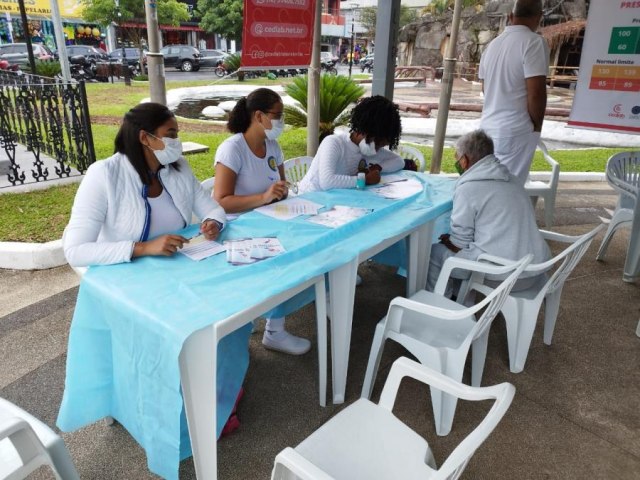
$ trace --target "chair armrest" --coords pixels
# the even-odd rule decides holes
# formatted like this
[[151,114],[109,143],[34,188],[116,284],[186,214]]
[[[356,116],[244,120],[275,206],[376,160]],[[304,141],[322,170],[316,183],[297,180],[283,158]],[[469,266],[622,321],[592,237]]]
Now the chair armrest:
[[456,381],[432,369],[405,357],[401,357],[394,362],[381,394],[379,405],[384,408],[392,411],[401,381],[405,377],[410,377],[444,392],[465,400],[484,400],[497,399],[503,396],[512,396],[515,391],[515,387],[507,382],[487,387],[472,387]]
[[481,254],[477,261],[468,260],[457,257],[449,257],[445,262],[443,266],[434,289],[435,294],[444,295],[447,283],[453,270],[457,268],[473,272],[479,272],[485,274],[497,275],[508,274],[511,269],[511,265],[519,262],[504,259],[500,262],[486,261],[490,256],[487,254]]
[[286,478],[290,478],[288,476],[278,477],[275,476],[275,469],[277,464],[281,464],[299,478],[303,480],[334,480],[332,477],[302,456],[297,451],[290,447],[287,447],[276,456],[274,468],[274,475],[272,478],[279,480]]
[[543,230],[541,228],[540,232],[542,236],[545,240],[549,240],[558,242],[569,243],[573,243],[582,236],[572,236],[564,235],[559,233]]
[[21,430],[33,430],[27,421],[19,417],[10,417],[0,421],[0,440],[2,440],[9,437],[15,433]]
[[475,306],[460,310],[451,310],[426,304],[413,300],[402,297],[396,297],[390,302],[388,318],[391,314],[391,312],[394,307],[412,311],[420,314],[439,318],[445,321],[452,321],[461,320],[470,316],[480,309]]

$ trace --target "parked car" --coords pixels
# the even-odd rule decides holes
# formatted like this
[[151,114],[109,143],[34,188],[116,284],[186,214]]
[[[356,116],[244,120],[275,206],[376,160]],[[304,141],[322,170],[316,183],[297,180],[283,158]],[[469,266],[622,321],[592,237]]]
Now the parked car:
[[[141,70],[140,57],[140,52],[138,48],[130,47],[126,47],[125,49],[126,62],[129,67],[132,68],[134,73]],[[110,61],[117,63],[122,63],[123,54],[123,50],[122,48],[118,48],[109,53]],[[146,65],[147,61],[146,55],[146,51],[144,49],[142,53],[143,57],[142,60],[142,64]]]
[[110,58],[106,51],[96,47],[88,45],[70,45],[66,47],[67,54],[69,58],[74,57],[81,56],[85,57],[88,62],[95,63],[104,61],[108,62]]
[[220,50],[214,49],[205,49],[200,51],[201,55],[200,62],[200,68],[214,68],[218,66],[225,58],[230,55]]
[[[29,62],[27,47],[27,43],[0,44],[0,59],[6,60],[11,64],[17,64],[23,67],[28,66]],[[51,60],[55,58],[55,56],[47,46],[37,43],[32,43],[32,50],[36,60]]]
[[198,49],[192,46],[184,45],[170,45],[163,47],[160,51],[164,57],[164,63],[165,67],[176,67],[184,72],[197,71],[200,69],[201,52]]

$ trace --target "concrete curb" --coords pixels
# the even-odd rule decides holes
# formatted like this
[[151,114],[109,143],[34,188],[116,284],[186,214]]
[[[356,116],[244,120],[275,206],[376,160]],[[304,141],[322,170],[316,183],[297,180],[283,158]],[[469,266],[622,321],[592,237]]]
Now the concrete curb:
[[[62,240],[57,240],[45,243],[0,242],[0,269],[35,270],[47,269],[61,266],[67,263],[62,248]],[[560,172],[560,182],[577,182],[606,181],[605,173],[591,172]],[[531,179],[545,181],[549,179],[550,172],[531,172]],[[458,176],[457,174],[443,174],[443,176],[454,178]]]
[[63,252],[62,239],[44,243],[0,242],[0,268],[6,269],[27,270],[39,270],[52,268],[61,266],[67,263]]

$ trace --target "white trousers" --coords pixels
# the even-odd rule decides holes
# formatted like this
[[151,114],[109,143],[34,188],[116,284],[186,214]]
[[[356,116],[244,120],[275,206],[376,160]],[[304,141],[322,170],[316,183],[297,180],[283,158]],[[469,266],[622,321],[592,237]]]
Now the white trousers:
[[540,139],[540,132],[533,132],[511,137],[492,137],[494,144],[494,154],[499,161],[508,168],[511,174],[517,177],[522,185],[526,183],[534,154],[538,143]]

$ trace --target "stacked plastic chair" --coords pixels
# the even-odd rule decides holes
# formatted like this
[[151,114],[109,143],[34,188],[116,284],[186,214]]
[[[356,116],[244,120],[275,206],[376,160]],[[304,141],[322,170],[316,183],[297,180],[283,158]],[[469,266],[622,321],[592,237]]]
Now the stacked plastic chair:
[[597,260],[603,260],[609,243],[614,233],[622,226],[631,224],[631,234],[623,274],[623,281],[633,282],[640,274],[640,151],[633,152],[622,152],[614,155],[607,161],[606,172],[607,181],[619,194],[618,202],[612,219],[596,257]]

